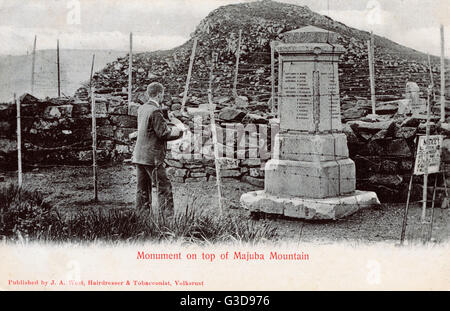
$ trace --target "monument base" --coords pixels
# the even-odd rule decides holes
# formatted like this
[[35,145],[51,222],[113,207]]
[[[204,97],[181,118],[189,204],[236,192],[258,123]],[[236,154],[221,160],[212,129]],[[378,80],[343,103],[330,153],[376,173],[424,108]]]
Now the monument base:
[[380,203],[375,192],[361,191],[356,191],[351,195],[319,199],[315,199],[295,197],[280,197],[269,194],[262,190],[242,194],[240,201],[242,206],[252,212],[261,212],[269,214],[276,214],[296,218],[314,220],[334,220],[343,218],[354,213],[360,209],[374,207],[380,205]]

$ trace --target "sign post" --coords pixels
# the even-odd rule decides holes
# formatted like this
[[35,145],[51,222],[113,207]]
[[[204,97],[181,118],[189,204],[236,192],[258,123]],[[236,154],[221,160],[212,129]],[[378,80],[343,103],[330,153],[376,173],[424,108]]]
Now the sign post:
[[[440,172],[441,152],[443,141],[443,135],[430,135],[430,120],[431,100],[432,86],[428,87],[427,106],[427,112],[426,135],[419,137],[416,146],[417,146],[417,150],[413,173],[410,180],[409,184],[407,201],[403,221],[400,241],[400,245],[403,245],[405,235],[410,197],[412,189],[412,183],[414,175],[423,175],[424,177],[422,200],[422,212],[421,216],[422,230],[422,235],[425,241],[430,239],[434,214],[434,207],[436,183],[433,192],[431,222],[426,222],[426,214],[428,191],[428,175]],[[428,224],[430,224],[429,229],[430,230],[427,235],[423,234]]]
[[[429,170],[429,162],[428,151],[430,131],[430,122],[431,98],[430,100],[431,94],[431,88],[429,86],[427,96],[427,112],[426,129],[426,133],[424,145],[424,156],[425,160],[423,166],[423,172],[424,178],[423,187],[422,208],[421,221],[423,225],[426,222],[425,217],[426,217],[427,197],[428,178]],[[419,142],[420,145],[420,139]]]

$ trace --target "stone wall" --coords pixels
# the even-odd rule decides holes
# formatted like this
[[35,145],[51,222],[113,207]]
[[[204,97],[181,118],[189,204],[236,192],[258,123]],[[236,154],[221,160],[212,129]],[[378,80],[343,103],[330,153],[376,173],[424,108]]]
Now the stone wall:
[[[53,99],[39,100],[27,94],[21,97],[21,116],[23,164],[25,168],[32,166],[67,164],[88,164],[92,163],[91,108],[90,102],[77,99]],[[98,151],[97,158],[100,163],[104,163],[120,157],[124,153],[129,153],[131,142],[128,138],[128,133],[134,131],[137,126],[136,118],[127,114],[127,107],[123,105],[122,97],[111,97],[107,100],[99,98],[96,104],[98,136]],[[13,103],[0,104],[0,169],[17,169],[16,107]]]
[[[415,140],[418,135],[425,133],[424,118],[401,117],[394,115],[381,122],[372,122],[364,117],[345,123],[344,131],[347,136],[350,156],[356,163],[358,189],[376,191],[382,201],[405,201],[414,159]],[[47,165],[90,165],[92,161],[91,117],[89,99],[60,99],[38,100],[26,94],[22,99],[21,109],[22,113],[23,160],[25,169]],[[271,152],[274,138],[278,131],[278,124],[268,119],[265,110],[258,106],[248,107],[244,110],[230,107],[232,98],[215,98],[216,108],[217,129],[221,156],[230,158],[222,163],[221,177],[237,179],[262,188],[264,184],[264,163],[273,156]],[[190,139],[180,142],[170,143],[167,160],[168,172],[171,179],[177,182],[189,182],[215,180],[214,157],[207,106],[201,104],[196,108],[189,107],[189,117],[180,113],[178,104],[171,105],[174,115],[190,128]],[[103,164],[123,161],[131,157],[134,142],[128,135],[137,129],[137,118],[129,113],[128,106],[124,96],[109,94],[105,97],[98,94],[97,111],[98,163]],[[16,116],[16,107],[12,104],[0,104],[0,169],[17,170]],[[449,133],[447,123],[441,126],[433,116],[431,133],[446,135],[443,152],[446,172],[450,170]],[[414,200],[420,200],[422,177],[414,177]],[[355,102],[351,108],[366,107],[360,103]],[[396,113],[391,109],[388,113]],[[432,177],[429,184],[433,184]]]

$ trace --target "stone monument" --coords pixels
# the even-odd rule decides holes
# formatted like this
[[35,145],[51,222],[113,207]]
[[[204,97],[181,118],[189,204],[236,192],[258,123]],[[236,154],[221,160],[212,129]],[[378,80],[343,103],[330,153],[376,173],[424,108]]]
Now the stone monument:
[[339,57],[344,51],[343,47],[337,43],[338,34],[312,26],[308,26],[296,30],[284,33],[282,41],[275,48],[279,54],[280,124],[280,131],[276,138],[273,158],[265,165],[265,190],[247,193],[241,196],[241,205],[250,211],[284,215],[290,217],[309,219],[338,219],[353,213],[360,209],[380,204],[375,193],[355,190],[355,163],[349,158],[346,135],[342,131],[340,109],[338,65]]

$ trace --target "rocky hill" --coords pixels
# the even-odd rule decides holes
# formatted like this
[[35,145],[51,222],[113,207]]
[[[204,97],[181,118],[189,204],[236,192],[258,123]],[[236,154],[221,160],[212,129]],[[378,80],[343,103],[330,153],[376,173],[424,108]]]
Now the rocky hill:
[[[270,96],[270,41],[275,40],[284,32],[308,25],[312,25],[341,34],[340,42],[347,50],[340,61],[340,76],[341,98],[369,97],[369,89],[367,47],[366,43],[371,34],[347,26],[330,18],[311,11],[308,7],[267,1],[227,5],[214,10],[202,21],[191,35],[191,39],[181,46],[168,51],[160,51],[134,55],[133,68],[133,91],[142,91],[149,82],[157,80],[166,84],[174,101],[179,101],[178,95],[183,92],[194,36],[199,39],[190,90],[191,104],[195,105],[199,102],[198,98],[205,96],[208,82],[208,60],[213,50],[219,54],[219,59],[214,86],[214,95],[230,95],[233,82],[235,57],[239,29],[243,32],[242,39],[238,90],[238,94],[247,96],[251,102],[266,101]],[[407,78],[418,83],[420,87],[426,87],[430,82],[426,55],[415,50],[402,46],[382,37],[375,35],[376,81],[377,96],[381,99],[389,99],[402,96]],[[128,78],[128,60],[126,56],[111,63],[95,75],[95,84],[100,92],[122,94],[126,91]],[[432,57],[435,80],[438,84],[439,64],[438,58]],[[86,96],[87,92],[81,89],[77,92],[80,97]]]

